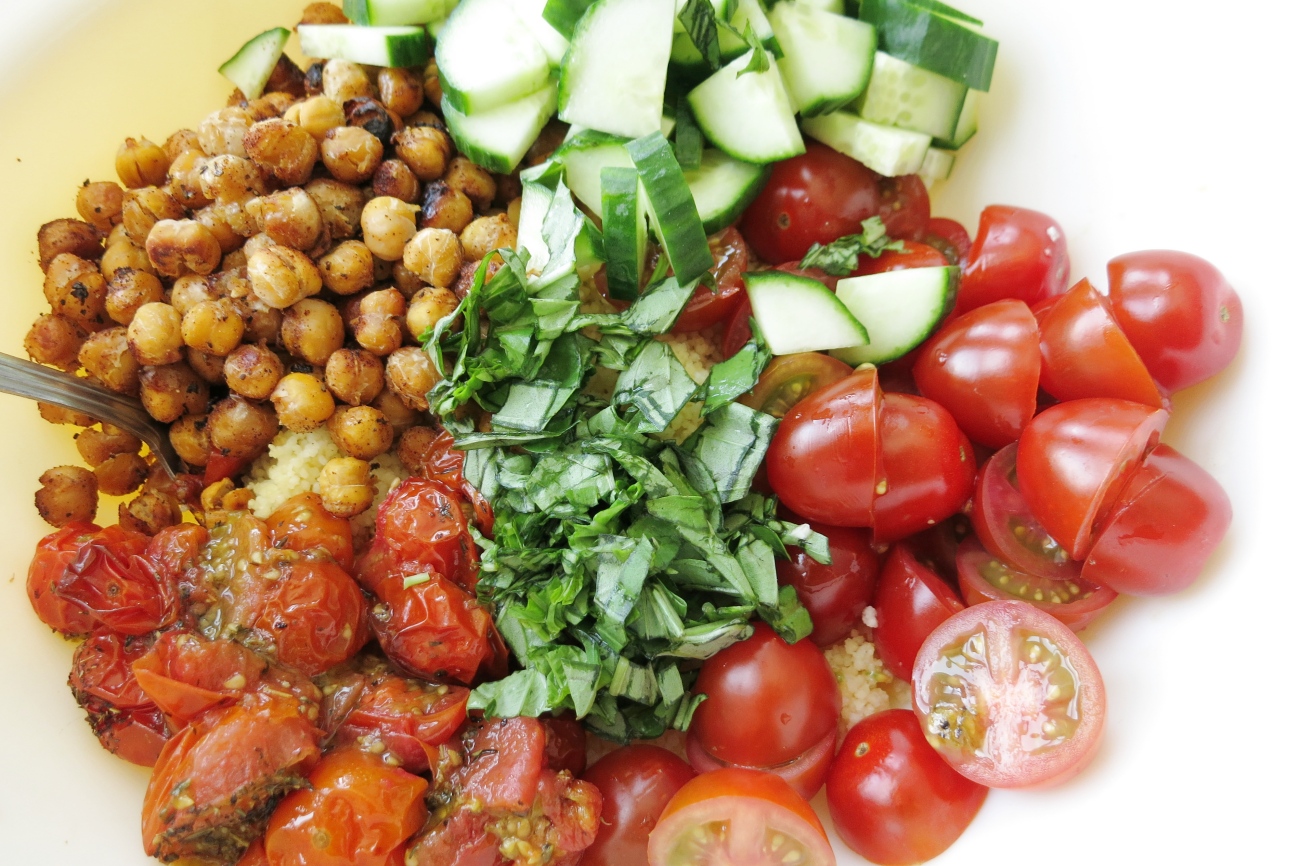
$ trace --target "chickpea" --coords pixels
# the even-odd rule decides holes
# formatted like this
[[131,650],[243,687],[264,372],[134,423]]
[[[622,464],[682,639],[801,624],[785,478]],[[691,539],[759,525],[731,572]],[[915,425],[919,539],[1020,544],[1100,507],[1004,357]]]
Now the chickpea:
[[364,68],[358,64],[343,60],[331,59],[326,62],[322,71],[322,86],[324,95],[341,105],[354,98],[374,95],[374,90]]
[[361,127],[343,126],[330,130],[320,144],[321,157],[327,169],[334,178],[349,183],[360,184],[370,179],[383,159],[383,145],[377,137]]
[[423,73],[425,94],[428,101],[435,106],[441,105],[443,93],[436,60],[431,57],[427,63]]
[[114,181],[86,183],[77,191],[76,208],[83,220],[103,232],[109,232],[121,219],[123,196],[122,188]]
[[287,309],[284,313],[281,331],[281,342],[291,355],[302,359],[315,366],[324,366],[332,354],[343,346],[344,338],[344,324],[340,312],[333,304],[317,299],[306,299]]
[[246,270],[247,262],[247,254],[243,251],[241,243],[241,247],[226,254],[223,258],[222,267],[222,271]]
[[337,410],[328,423],[329,432],[336,446],[348,456],[369,461],[388,451],[392,444],[394,435],[392,425],[380,410],[369,406],[358,406]]
[[[130,238],[127,234],[124,226],[119,222],[112,227],[104,241],[105,248],[124,241],[129,242]],[[46,266],[43,262],[42,269]]]
[[360,228],[361,215],[367,199],[360,188],[329,178],[319,178],[309,183],[304,189],[317,204],[330,237],[336,240],[353,237]]
[[78,365],[77,355],[87,336],[86,331],[69,319],[55,315],[40,315],[34,323],[24,339],[24,348],[30,358],[38,363],[58,368],[68,372],[74,371]]
[[179,502],[172,496],[156,491],[146,490],[130,501],[119,504],[118,512],[119,524],[123,528],[143,533],[151,536],[156,535],[168,527],[180,524],[182,517]]
[[[266,92],[261,96],[248,102],[245,106],[255,123],[282,117],[286,111],[296,100],[294,96],[285,92],[279,92],[270,86],[269,80]],[[283,54],[279,60],[288,62],[292,67],[292,63]],[[275,69],[282,68],[278,60]]]
[[245,206],[247,212],[253,216],[261,230],[277,243],[303,251],[311,250],[320,241],[324,225],[319,208],[309,194],[300,188],[295,187],[290,189],[271,193],[266,196],[250,200]]
[[106,280],[111,278],[115,272],[123,268],[128,268],[142,271],[151,275],[156,273],[145,249],[126,238],[109,245],[100,262],[100,268],[101,274]]
[[44,279],[43,288],[44,295],[54,313],[86,328],[96,323],[104,310],[107,293],[107,284],[95,264],[70,253],[64,253],[57,256],[50,264]]
[[522,193],[522,184],[518,174],[493,174],[497,189],[497,194],[493,201],[498,206],[521,197]]
[[379,98],[386,108],[399,117],[406,117],[416,112],[422,107],[425,97],[423,75],[415,70],[403,68],[382,68],[378,74],[377,83]]
[[323,72],[325,61],[321,60],[310,63],[304,71],[304,86],[305,94],[309,97],[315,96],[323,94]]
[[349,126],[362,128],[378,138],[380,142],[386,145],[391,143],[394,133],[404,127],[401,120],[376,99],[367,96],[350,99],[344,103],[343,108]]
[[197,132],[189,129],[180,129],[170,135],[163,145],[163,149],[169,162],[174,162],[183,152],[191,150],[202,150],[202,146]]
[[252,458],[271,442],[278,431],[278,424],[274,410],[268,406],[250,401],[237,395],[232,395],[218,402],[211,410],[207,429],[213,449],[225,456],[241,459]]
[[258,232],[247,239],[242,247],[247,257],[250,257],[260,250],[267,250],[276,245],[269,235],[263,232]]
[[348,24],[349,20],[337,4],[326,2],[312,2],[305,7],[299,24]]
[[280,424],[293,432],[306,432],[317,428],[327,421],[334,411],[335,405],[332,397],[322,381],[311,374],[294,372],[283,377],[273,391],[270,399],[275,408]]
[[118,175],[124,185],[129,188],[137,188],[160,185],[165,181],[168,166],[171,162],[163,149],[146,139],[127,138],[119,148],[115,158],[115,167]]
[[417,424],[420,420],[426,416],[408,406],[399,396],[389,389],[385,388],[370,404],[380,410],[389,421],[393,428],[395,433],[400,435]]
[[157,222],[163,220],[180,220],[186,217],[186,210],[170,193],[158,187],[146,187],[128,191],[125,196],[123,211],[123,226],[130,240],[140,246],[145,246],[150,232]]
[[138,454],[142,445],[141,439],[113,425],[104,423],[99,426],[103,429],[87,429],[80,432],[75,439],[78,452],[89,466],[96,467],[115,456],[123,454]]
[[434,447],[440,432],[428,426],[415,426],[404,432],[398,442],[397,455],[403,467],[413,474],[419,473],[425,461]]
[[161,365],[177,363],[182,359],[182,348],[184,344],[182,333],[182,315],[168,303],[155,302],[140,306],[127,329],[127,336],[133,356],[142,365]]
[[119,454],[105,461],[95,468],[94,472],[99,490],[111,496],[125,496],[138,489],[144,482],[148,474],[148,466],[144,458],[138,454]]
[[412,237],[405,247],[403,261],[405,267],[431,285],[446,287],[454,282],[464,261],[464,251],[456,234],[445,228],[424,228]]
[[79,362],[95,380],[111,391],[134,396],[139,390],[139,365],[131,351],[126,328],[114,327],[92,333],[83,344],[78,355]]
[[[217,240],[224,256],[241,249],[245,239],[230,221],[231,216],[239,211],[239,204],[209,205],[193,212],[193,219],[207,228]],[[248,219],[237,219],[242,227],[246,227]],[[222,269],[227,268],[223,256]]]
[[94,473],[82,467],[68,466],[59,466],[46,471],[38,480],[41,486],[35,494],[35,505],[42,518],[51,525],[61,527],[74,523],[90,523],[95,519],[98,503],[98,487]]
[[441,378],[432,360],[423,349],[416,347],[405,347],[397,350],[388,357],[385,370],[386,386],[411,408],[420,411],[427,411],[429,406],[427,394]]
[[430,333],[445,318],[454,314],[460,301],[450,289],[443,287],[426,287],[414,296],[409,303],[406,320],[408,332],[418,340]]
[[197,414],[206,409],[209,396],[209,387],[188,364],[176,363],[163,366],[145,366],[140,372],[140,401],[150,416],[163,423],[169,423],[187,414]]
[[450,186],[463,192],[480,212],[485,211],[490,208],[497,193],[497,184],[490,173],[463,156],[457,156],[448,163],[443,179]]
[[339,295],[352,295],[374,284],[374,257],[364,243],[354,240],[347,240],[339,244],[319,259],[317,263],[325,287]]
[[224,369],[225,357],[187,347],[184,351],[185,361],[204,382],[213,385],[224,383]]
[[131,268],[122,268],[113,274],[108,283],[105,304],[105,309],[110,318],[119,324],[129,325],[139,308],[145,304],[163,301],[164,293],[162,283],[151,273]]
[[376,487],[368,465],[365,461],[349,457],[333,458],[322,468],[319,479],[320,493],[325,509],[337,517],[353,517],[365,511],[373,504],[376,493]]
[[311,97],[290,107],[285,116],[285,120],[298,125],[305,130],[318,142],[322,141],[329,130],[346,125],[346,119],[341,105],[328,97],[322,95]]
[[253,124],[253,119],[247,110],[236,106],[229,106],[209,114],[199,125],[197,131],[201,148],[210,156],[225,154],[242,158],[248,156],[244,144],[244,138]]
[[95,420],[87,415],[70,410],[60,406],[38,401],[37,403],[38,411],[42,419],[51,424],[60,425],[66,424],[83,427],[88,427],[94,424]]
[[201,190],[204,196],[217,203],[243,202],[252,197],[264,194],[266,190],[265,182],[255,163],[244,157],[224,154],[209,158],[201,168],[199,177]]
[[55,258],[62,254],[71,254],[92,261],[100,258],[104,250],[100,235],[96,228],[88,223],[72,219],[59,219],[43,224],[38,230],[37,236],[39,261],[42,270],[46,270]]
[[513,198],[507,205],[506,210],[506,214],[510,222],[517,230],[519,226],[522,203],[522,198]]
[[168,170],[167,191],[185,207],[191,211],[212,203],[203,192],[201,178],[201,170],[208,157],[201,149],[194,149],[183,153],[173,160]]
[[173,422],[169,429],[169,441],[181,460],[193,467],[202,467],[206,465],[211,449],[211,442],[208,432],[208,415],[187,415]]
[[[482,262],[478,261],[467,261],[462,266],[460,273],[452,287],[453,292],[460,298],[464,298],[470,290],[475,280],[475,276]],[[485,281],[490,280],[498,271],[502,265],[499,258],[494,258],[489,261],[485,275]]]
[[325,368],[325,382],[332,394],[339,400],[354,407],[369,403],[378,397],[384,386],[383,362],[375,355],[364,350],[350,349],[341,349],[330,355]]
[[461,190],[450,187],[443,179],[428,183],[424,193],[420,224],[422,228],[435,228],[446,229],[458,234],[464,230],[474,218],[473,205],[469,198]]
[[388,159],[381,163],[373,176],[371,184],[375,196],[387,196],[397,198],[408,203],[415,203],[420,197],[420,182],[408,165],[398,159]]
[[322,286],[321,276],[313,261],[301,252],[292,248],[274,244],[267,248],[257,250],[249,254],[248,265],[248,275],[254,294],[267,305],[277,309],[284,309],[305,298],[319,293]]
[[231,392],[252,400],[264,400],[269,398],[276,385],[284,375],[284,367],[278,356],[262,344],[246,344],[239,347],[226,357],[224,367],[224,379]]
[[145,244],[146,251],[157,272],[167,276],[176,277],[188,272],[203,274],[209,274],[220,265],[222,254],[221,246],[216,237],[201,223],[188,219],[180,220],[164,219],[155,223],[151,229]]
[[174,282],[166,300],[182,317],[198,304],[206,301],[215,299],[219,296],[210,278],[193,274],[188,274],[178,279]]
[[283,315],[281,311],[267,305],[254,295],[241,300],[244,307],[245,323],[245,340],[273,345],[278,345],[280,331]]
[[419,212],[419,208],[392,197],[379,197],[368,202],[362,212],[361,225],[366,245],[376,257],[388,261],[396,261],[402,258],[405,245],[416,233],[415,214]]
[[244,321],[234,301],[223,297],[218,299],[200,302],[190,309],[181,320],[182,336],[186,346],[216,356],[226,356],[239,346],[245,330]]
[[404,337],[403,327],[406,310],[405,299],[397,289],[388,289],[369,293],[356,301],[357,316],[350,321],[357,344],[378,356],[389,355],[401,347]]
[[244,139],[244,147],[249,157],[259,167],[288,187],[308,182],[319,154],[319,147],[316,139],[306,130],[278,116],[252,124]]
[[426,126],[409,127],[393,135],[393,141],[396,155],[409,166],[415,175],[422,181],[430,181],[440,178],[447,168],[447,162],[452,150],[451,138],[444,132],[434,127]]
[[410,270],[401,260],[391,263],[391,273],[390,278],[397,290],[408,300],[414,296],[420,289],[425,287],[425,283],[421,276]]
[[496,249],[513,249],[517,243],[517,230],[503,212],[494,216],[479,217],[472,222],[461,232],[460,239],[468,259],[480,260]]

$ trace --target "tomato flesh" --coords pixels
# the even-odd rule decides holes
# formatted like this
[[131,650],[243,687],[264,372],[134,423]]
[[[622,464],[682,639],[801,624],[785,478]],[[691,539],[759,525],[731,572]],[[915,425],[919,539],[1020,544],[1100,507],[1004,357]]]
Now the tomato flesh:
[[693,734],[688,735],[686,746],[687,757],[693,769],[701,774],[727,768],[753,769],[774,775],[782,779],[805,799],[812,799],[823,786],[835,752],[837,732],[832,730],[801,754],[792,760],[777,765],[753,765],[719,760],[701,745],[699,738]]
[[1062,545],[1052,538],[1032,514],[1017,485],[1016,470],[1018,447],[1012,442],[984,463],[977,478],[971,517],[974,528],[985,548],[996,557],[1019,570],[1053,580],[1078,579],[1081,568],[1080,562],[1072,559]]
[[976,538],[968,538],[961,546],[957,563],[960,584],[964,601],[971,606],[988,601],[1011,599],[1026,601],[1050,614],[1075,632],[1083,629],[1116,599],[1117,593],[1112,589],[1082,578],[1054,580],[1019,571],[989,554]]
[[848,377],[854,370],[843,362],[822,353],[809,352],[775,357],[761,375],[753,390],[739,399],[742,404],[779,418],[784,417],[793,406],[810,393]]
[[903,679],[910,679],[919,649],[930,633],[950,617],[964,608],[962,601],[948,584],[917,559],[911,543],[906,541],[895,545],[888,555],[876,591],[875,604],[878,624],[875,633],[876,650],[887,670]]

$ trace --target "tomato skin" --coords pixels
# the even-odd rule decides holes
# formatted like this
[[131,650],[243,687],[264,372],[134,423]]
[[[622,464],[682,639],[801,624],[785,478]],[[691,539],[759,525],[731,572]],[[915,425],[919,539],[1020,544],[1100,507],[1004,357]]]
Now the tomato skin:
[[957,313],[962,313],[993,301],[1011,298],[1021,300],[1032,306],[1043,298],[1061,294],[1067,286],[1070,266],[1064,233],[1059,224],[1047,215],[1030,209],[991,204],[982,211],[977,232],[969,254],[969,262],[964,268],[956,302]]
[[425,773],[430,769],[428,753],[452,738],[465,719],[469,690],[459,686],[435,685],[390,674],[381,674],[367,679],[354,705],[338,727],[337,742],[353,742],[366,736],[378,738],[390,753],[400,760],[404,769],[412,773]]
[[[977,538],[968,538],[961,546],[958,559],[958,573],[963,599],[970,606],[989,601],[1016,599],[1028,602],[1051,615],[1075,632],[1083,629],[1114,601],[1117,595],[1113,589],[1082,578],[1060,581],[1037,577],[1019,571],[995,558],[985,550]],[[1006,588],[999,583],[1000,578],[1007,578]],[[1023,587],[1022,592],[1011,591]]]
[[587,754],[587,737],[585,727],[570,714],[566,716],[541,718],[541,722],[545,731],[546,745],[545,753],[547,767],[557,772],[566,771],[575,778],[581,776],[586,768]]
[[886,393],[879,418],[886,491],[877,494],[873,512],[873,539],[878,544],[891,542],[931,526],[961,510],[973,493],[976,467],[973,448],[950,414],[938,402],[911,395]]
[[1117,322],[1156,381],[1170,393],[1204,381],[1226,367],[1235,356],[1241,343],[1244,321],[1240,298],[1216,267],[1203,259],[1187,253],[1165,250],[1151,250],[1122,255],[1108,262],[1109,298]]
[[[917,174],[894,177],[879,176],[878,181],[881,197],[879,214],[890,238],[911,241],[923,240],[930,221],[930,201],[927,187]],[[861,228],[855,227],[854,234]]]
[[74,637],[89,634],[95,625],[95,618],[84,610],[57,595],[54,587],[75,557],[80,546],[101,530],[97,525],[73,523],[43,537],[38,543],[29,567],[26,588],[30,604],[43,623],[67,637]]
[[881,479],[882,445],[878,431],[882,397],[875,368],[865,368],[842,380],[810,394],[790,410],[782,420],[770,446],[765,461],[770,484],[782,502],[806,518],[837,526],[870,526],[878,484]]
[[274,582],[254,627],[274,637],[278,658],[282,663],[298,669],[309,676],[315,676],[355,655],[368,642],[370,635],[367,626],[367,605],[357,584],[342,568],[330,561],[297,555],[280,568],[280,578]]
[[1039,327],[1029,307],[1019,300],[1001,300],[982,306],[949,321],[922,346],[911,371],[920,393],[944,406],[954,417],[962,431],[978,443],[995,449],[1015,441],[1036,412],[1040,372]]
[[123,636],[100,626],[74,652],[69,684],[78,703],[86,712],[93,731],[106,749],[129,762],[151,767],[156,761],[168,737],[167,725],[161,712],[140,687],[132,672],[131,663],[149,650],[148,638]]
[[913,711],[893,708],[870,716],[851,728],[833,763],[827,782],[827,800],[832,820],[841,838],[857,853],[880,866],[902,866],[930,860],[949,848],[971,823],[986,799],[988,788],[968,780],[950,767],[929,745]]
[[952,219],[933,217],[928,221],[924,242],[942,252],[947,260],[947,264],[964,268],[968,261],[972,244],[969,234],[961,224]]
[[1034,517],[1019,490],[1016,479],[1017,445],[1012,443],[987,460],[981,468],[977,478],[971,514],[972,524],[983,546],[994,556],[1020,571],[1054,580],[1078,579],[1082,565],[1076,560],[1070,559],[1060,543],[1053,539]]
[[842,640],[860,623],[863,610],[872,602],[879,569],[879,557],[870,542],[870,534],[864,530],[811,523],[812,530],[827,536],[832,562],[824,566],[797,548],[788,548],[789,560],[776,559],[777,578],[780,584],[794,586],[799,600],[808,611],[813,623],[813,630],[809,638],[817,646],[824,647]]
[[1193,583],[1231,524],[1232,508],[1226,492],[1210,474],[1170,446],[1161,443],[1148,456],[1119,497],[1119,501],[1091,547],[1083,569],[1083,578],[1102,583],[1117,591],[1137,595],[1162,595],[1180,591]]
[[715,263],[711,271],[716,282],[716,290],[704,284],[699,285],[672,328],[673,333],[680,334],[703,330],[729,318],[747,297],[742,279],[743,274],[749,270],[749,251],[744,239],[734,227],[729,227],[709,238],[709,244]]
[[960,598],[938,575],[919,562],[909,542],[901,542],[892,548],[885,562],[876,591],[875,605],[877,617],[875,636],[876,649],[885,668],[899,678],[910,679],[919,648],[934,629],[965,607]]
[[1097,521],[1105,518],[1125,482],[1137,469],[1145,455],[1155,446],[1168,419],[1168,411],[1128,401],[1103,398],[1089,398],[1058,404],[1041,412],[1027,427],[1019,443],[1016,464],[1020,489],[1032,514],[1052,537],[1058,540],[1073,559],[1083,559],[1091,543]]
[[836,733],[832,731],[792,761],[772,766],[757,766],[720,761],[704,748],[694,734],[689,734],[686,740],[686,756],[693,769],[700,774],[728,768],[754,769],[777,776],[787,783],[804,799],[811,800],[822,788],[835,751]]
[[349,520],[331,515],[324,507],[323,501],[318,494],[308,492],[291,498],[269,515],[266,522],[273,546],[304,552],[318,548],[326,550],[339,566],[350,571],[354,564],[353,537]]
[[866,255],[860,256],[858,268],[850,275],[854,277],[907,269],[940,266],[947,266],[950,262],[941,251],[928,244],[907,240],[902,251],[886,250],[877,258]]
[[426,573],[437,574],[467,589],[472,589],[477,577],[477,551],[470,537],[460,498],[439,481],[413,476],[398,484],[385,499],[378,512],[375,537],[370,549],[358,564],[357,580],[373,594],[383,581],[395,575],[410,576]]
[[398,666],[423,678],[438,680],[449,678],[464,684],[472,683],[479,672],[490,665],[496,653],[494,641],[495,630],[490,612],[466,591],[437,573],[430,574],[427,581],[406,588],[401,573],[385,578],[372,589],[379,602],[370,612],[371,629],[388,657]]
[[822,353],[809,352],[775,357],[764,370],[751,392],[739,398],[738,402],[779,418],[784,416],[800,399],[819,389],[848,377],[854,369],[843,362]]
[[143,635],[174,623],[180,615],[177,587],[154,568],[144,556],[150,541],[148,536],[113,525],[100,531],[80,545],[75,556],[55,583],[54,591],[61,599],[84,612],[98,622],[122,634]]
[[751,322],[753,314],[752,307],[747,293],[722,326],[722,332],[719,342],[722,356],[724,360],[732,357],[753,338]]
[[600,759],[587,770],[583,779],[599,788],[602,798],[601,825],[593,843],[584,853],[582,862],[587,866],[648,866],[648,839],[666,805],[677,791],[696,775],[691,766],[669,751],[656,746],[634,744],[617,750]]

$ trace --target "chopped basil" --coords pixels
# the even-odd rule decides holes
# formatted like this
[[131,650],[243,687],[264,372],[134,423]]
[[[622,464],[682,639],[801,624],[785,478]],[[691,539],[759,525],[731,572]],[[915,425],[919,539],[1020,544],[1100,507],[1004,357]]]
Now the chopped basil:
[[904,249],[903,241],[890,241],[881,217],[876,216],[862,222],[862,233],[842,237],[827,245],[813,244],[800,263],[799,268],[817,268],[832,276],[845,277],[857,270],[861,254],[877,258],[886,250],[900,251]]

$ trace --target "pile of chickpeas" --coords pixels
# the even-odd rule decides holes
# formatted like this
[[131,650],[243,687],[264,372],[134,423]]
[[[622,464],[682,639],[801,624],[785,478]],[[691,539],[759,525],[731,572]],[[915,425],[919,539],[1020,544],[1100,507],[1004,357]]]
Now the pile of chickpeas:
[[[24,347],[35,361],[88,377],[114,392],[138,397],[148,415],[170,426],[170,443],[197,474],[214,458],[239,466],[259,456],[281,429],[304,433],[324,425],[344,457],[330,461],[321,474],[322,495],[332,512],[349,518],[369,508],[376,492],[369,461],[393,448],[395,437],[431,424],[426,396],[439,374],[418,340],[455,309],[482,257],[494,249],[515,246],[519,201],[517,176],[495,176],[458,154],[434,107],[442,99],[435,64],[423,69],[373,69],[337,59],[313,63],[304,71],[282,57],[263,96],[249,100],[236,90],[228,105],[158,144],[145,139],[126,138],[115,156],[118,181],[85,182],[76,195],[79,218],[48,222],[37,234],[49,312],[36,319]],[[134,497],[118,506],[122,525],[152,534],[181,520],[181,502],[194,499],[145,455],[138,438],[94,419],[42,403],[45,420],[81,427],[76,446],[90,468],[59,466],[43,474],[36,507],[55,527],[95,518],[99,493]],[[304,23],[344,23],[338,6],[315,2],[305,12]]]

